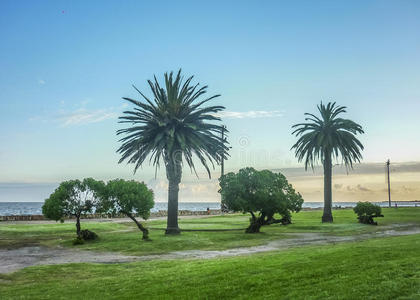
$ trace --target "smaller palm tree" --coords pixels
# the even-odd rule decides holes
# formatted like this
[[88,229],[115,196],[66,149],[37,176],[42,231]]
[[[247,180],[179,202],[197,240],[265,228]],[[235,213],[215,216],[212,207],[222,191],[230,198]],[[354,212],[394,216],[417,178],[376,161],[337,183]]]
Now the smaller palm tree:
[[332,158],[338,159],[341,156],[343,162],[347,168],[353,168],[353,162],[359,162],[362,158],[361,152],[364,148],[362,144],[356,137],[357,134],[365,133],[360,125],[351,120],[338,117],[339,114],[346,112],[346,107],[337,105],[331,102],[325,105],[321,102],[317,107],[321,116],[319,117],[309,113],[305,113],[307,123],[300,123],[291,127],[296,129],[291,133],[300,139],[293,145],[291,149],[295,149],[295,154],[299,162],[305,160],[305,171],[310,165],[313,170],[314,165],[317,161],[321,161],[324,168],[324,210],[322,218],[322,222],[333,222],[332,209]]

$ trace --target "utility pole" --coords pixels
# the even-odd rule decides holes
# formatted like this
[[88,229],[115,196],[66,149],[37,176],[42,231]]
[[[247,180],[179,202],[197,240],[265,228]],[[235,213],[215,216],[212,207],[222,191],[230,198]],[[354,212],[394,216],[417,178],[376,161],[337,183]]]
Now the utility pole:
[[[224,174],[224,152],[223,148],[220,150],[222,151],[221,164],[221,176],[225,175]],[[225,139],[224,135],[225,131],[225,125],[222,125],[221,137],[222,143],[222,144],[224,144]],[[227,209],[221,198],[221,212],[223,213],[227,212]],[[222,198],[222,195],[221,196]]]
[[388,159],[386,163],[387,169],[387,173],[388,189],[388,193],[389,203],[389,207],[391,207],[391,201],[390,184],[390,172],[389,168],[390,164],[390,160]]
[[[221,168],[221,176],[225,175],[224,174],[224,152],[222,148]],[[222,143],[226,142],[225,141],[224,132],[225,134],[225,129],[226,129],[225,125],[222,125],[222,130],[221,135]]]

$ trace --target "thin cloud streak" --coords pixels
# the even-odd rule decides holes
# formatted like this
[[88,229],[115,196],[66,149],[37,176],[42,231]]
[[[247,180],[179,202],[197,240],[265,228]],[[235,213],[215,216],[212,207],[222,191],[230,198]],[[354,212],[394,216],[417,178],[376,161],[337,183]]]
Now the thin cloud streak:
[[93,123],[96,123],[110,119],[116,119],[118,114],[116,110],[112,109],[107,109],[89,110],[81,108],[75,111],[69,112],[61,112],[59,116],[55,119],[60,123],[61,126],[65,127],[77,125],[81,125]]
[[[66,127],[96,123],[111,119],[116,119],[121,110],[127,107],[127,103],[118,108],[113,107],[93,110],[85,108],[86,101],[83,101],[78,109],[70,111],[64,110],[62,109],[50,117],[46,118],[41,116],[36,116],[29,119],[31,121],[40,121],[47,122],[51,121],[59,123],[61,127]],[[284,117],[284,111],[278,110],[267,111],[259,110],[252,110],[250,111],[239,112],[233,111],[227,111],[219,112],[217,116],[224,119],[242,119],[249,118],[253,119],[258,118],[263,118]],[[62,107],[64,104],[64,100],[59,103]]]
[[[71,112],[61,112],[61,115],[57,119],[64,127],[68,126],[79,125],[94,123],[116,118],[118,113],[116,109],[112,108],[107,109],[89,110],[84,108],[80,108],[75,111]],[[229,111],[225,111],[218,113],[219,117],[227,119],[261,118],[280,117],[284,116],[284,112],[279,110],[267,111],[256,111],[253,110],[249,111],[241,112]]]
[[93,109],[88,109],[84,106],[91,100],[88,99],[81,102],[76,109],[64,109],[63,107],[65,103],[64,100],[60,101],[60,109],[52,113],[47,113],[42,116],[34,116],[28,119],[31,121],[40,121],[44,123],[51,123],[49,122],[57,123],[61,127],[66,127],[84,125],[93,123],[97,123],[111,119],[117,119],[118,116],[126,106],[124,104],[119,107],[112,107]]
[[217,116],[222,118],[229,119],[235,119],[254,118],[260,118],[279,117],[283,117],[284,115],[284,111],[278,110],[267,111],[257,110],[253,110],[249,111],[240,112],[232,111],[223,111],[218,113]]

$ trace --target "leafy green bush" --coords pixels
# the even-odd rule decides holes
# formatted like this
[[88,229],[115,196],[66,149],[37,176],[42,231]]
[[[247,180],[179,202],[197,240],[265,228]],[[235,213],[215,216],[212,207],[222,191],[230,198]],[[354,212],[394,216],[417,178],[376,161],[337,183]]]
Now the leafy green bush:
[[98,238],[98,235],[95,233],[89,230],[85,229],[86,230],[81,230],[80,232],[80,236],[83,240],[87,241],[88,240],[94,240]]
[[79,236],[73,240],[73,245],[81,245],[85,243],[86,242],[82,239],[83,238]]
[[378,217],[384,217],[381,213],[381,207],[378,205],[373,204],[369,202],[358,202],[356,206],[353,208],[354,212],[358,215],[358,219],[360,223],[366,224],[377,225],[377,222],[376,222],[372,219]]
[[[299,212],[304,201],[301,195],[294,190],[291,184],[289,184],[285,176],[280,173],[274,173],[268,170],[258,171],[252,168],[243,168],[237,173],[230,172],[219,179],[221,189],[219,191],[222,196],[222,204],[228,208],[229,210],[247,212],[251,214],[250,224],[246,231],[248,233],[255,233],[259,232],[261,226],[276,223],[291,224],[291,211]],[[274,218],[275,213],[280,214],[282,218],[279,221]]]

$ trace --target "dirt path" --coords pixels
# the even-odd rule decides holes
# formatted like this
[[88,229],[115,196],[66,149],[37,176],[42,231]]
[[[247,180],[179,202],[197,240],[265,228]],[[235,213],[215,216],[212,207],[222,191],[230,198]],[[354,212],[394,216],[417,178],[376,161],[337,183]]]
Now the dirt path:
[[42,246],[30,246],[9,250],[0,250],[0,273],[9,273],[29,266],[38,265],[63,264],[66,263],[80,263],[84,262],[95,263],[108,263],[131,262],[137,260],[137,256],[129,256],[113,253],[86,251],[82,251],[74,249],[56,248],[50,248]]
[[33,246],[7,250],[0,250],[0,273],[10,273],[29,266],[71,263],[116,263],[151,260],[192,259],[212,259],[210,258],[244,255],[286,249],[308,245],[321,245],[335,243],[364,240],[374,238],[407,235],[416,234],[420,234],[420,227],[416,226],[407,227],[396,226],[387,230],[379,232],[348,236],[335,236],[318,233],[290,233],[290,238],[272,241],[265,245],[250,247],[236,248],[216,251],[198,250],[194,250],[178,251],[160,255],[131,256],[110,252],[98,252],[64,248],[51,248],[40,246]]

